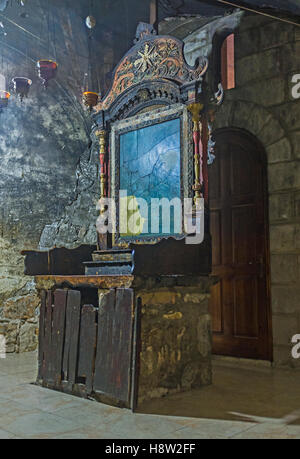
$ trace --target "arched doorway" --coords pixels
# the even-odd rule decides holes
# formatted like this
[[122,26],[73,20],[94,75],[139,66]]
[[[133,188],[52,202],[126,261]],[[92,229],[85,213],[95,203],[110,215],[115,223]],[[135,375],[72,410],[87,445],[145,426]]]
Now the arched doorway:
[[245,131],[234,129],[221,129],[214,134],[216,142],[216,159],[209,169],[209,185],[211,220],[211,229],[213,249],[213,274],[219,277],[220,281],[213,287],[210,303],[213,333],[213,350],[214,354],[257,359],[272,360],[272,347],[269,288],[268,214],[267,209],[267,165],[264,150],[256,139]]

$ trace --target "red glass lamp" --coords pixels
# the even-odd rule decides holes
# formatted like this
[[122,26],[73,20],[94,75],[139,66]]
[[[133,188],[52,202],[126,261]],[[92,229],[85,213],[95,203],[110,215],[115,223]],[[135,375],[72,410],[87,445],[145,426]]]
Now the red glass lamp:
[[55,61],[49,60],[40,60],[37,62],[38,74],[38,75],[42,81],[42,83],[46,89],[48,87],[48,83],[51,79],[55,78],[58,66],[58,65]]
[[0,113],[2,113],[3,109],[7,107],[9,98],[10,98],[10,93],[6,91],[2,90],[0,90]]

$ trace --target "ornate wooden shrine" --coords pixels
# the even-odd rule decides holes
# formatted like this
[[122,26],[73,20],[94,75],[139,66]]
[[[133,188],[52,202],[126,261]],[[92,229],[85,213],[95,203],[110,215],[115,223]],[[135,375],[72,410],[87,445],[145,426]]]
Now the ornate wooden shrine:
[[[182,42],[173,37],[156,35],[152,26],[142,23],[138,27],[134,46],[124,57],[115,70],[111,89],[95,108],[92,140],[100,143],[100,193],[98,231],[98,247],[84,246],[74,250],[54,249],[48,252],[25,252],[26,274],[36,276],[36,284],[41,296],[38,384],[55,389],[134,409],[139,401],[211,383],[210,318],[208,312],[211,264],[211,247],[208,212],[205,206],[208,192],[207,171],[210,138],[207,112],[209,95],[202,82],[209,65],[205,58],[197,61],[193,68],[185,62]],[[178,216],[170,210],[169,229],[165,230],[162,211],[155,216],[146,213],[144,204],[152,204],[152,199],[161,200],[165,198],[183,203],[186,198],[193,202],[188,218],[193,223],[203,216],[203,235],[200,239],[187,243],[190,232],[186,227],[186,214]],[[135,230],[122,227],[123,222],[128,223],[131,215],[135,213]],[[112,199],[114,210],[110,211],[108,198]]]

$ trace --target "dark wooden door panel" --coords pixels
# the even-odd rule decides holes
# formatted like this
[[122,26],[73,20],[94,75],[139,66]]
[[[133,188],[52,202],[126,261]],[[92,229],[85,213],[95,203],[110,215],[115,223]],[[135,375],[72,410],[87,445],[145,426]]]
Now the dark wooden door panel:
[[102,393],[129,406],[131,399],[131,377],[133,334],[133,326],[132,319],[134,312],[134,294],[132,289],[112,289],[104,298],[99,311],[98,328],[97,355],[96,359],[94,385],[94,391]]
[[233,333],[235,337],[254,338],[258,338],[259,334],[258,311],[258,295],[256,278],[252,276],[244,276],[242,277],[236,277],[233,282],[233,288],[234,290],[233,294],[234,298],[233,311],[233,322],[234,328]]
[[213,304],[213,307],[211,311],[212,327],[213,332],[216,333],[223,333],[224,329],[223,328],[223,316],[222,293],[222,281],[220,281],[220,282],[212,287],[211,292],[211,304]]
[[217,354],[250,358],[271,359],[270,343],[269,304],[267,281],[267,262],[268,246],[267,242],[266,181],[266,170],[262,153],[255,142],[246,135],[235,130],[221,132],[216,134],[216,159],[209,172],[212,246],[213,250],[213,274],[219,277],[220,281],[212,290],[210,304],[213,332],[213,351]]

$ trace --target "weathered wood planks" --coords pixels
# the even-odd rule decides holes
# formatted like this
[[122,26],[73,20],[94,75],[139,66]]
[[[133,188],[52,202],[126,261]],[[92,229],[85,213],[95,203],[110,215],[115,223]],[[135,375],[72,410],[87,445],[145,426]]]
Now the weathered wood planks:
[[94,382],[94,391],[103,393],[123,402],[127,405],[130,401],[131,366],[132,354],[132,341],[133,293],[133,289],[111,289],[101,302],[101,306],[99,312],[98,337],[96,363]]
[[95,362],[96,349],[97,331],[97,310],[91,305],[83,305],[81,313],[80,338],[79,345],[78,374],[78,378],[85,378],[85,386],[87,395],[91,394],[93,386],[93,381]]
[[129,407],[132,403],[132,369],[136,368],[132,361],[136,353],[136,335],[133,353],[134,293],[132,289],[124,288],[115,288],[104,294],[101,299],[99,308],[89,304],[81,304],[86,294],[82,296],[80,290],[58,289],[54,291],[43,291],[40,318],[39,367],[37,382],[45,386],[77,395],[88,396],[96,395],[120,405]]

